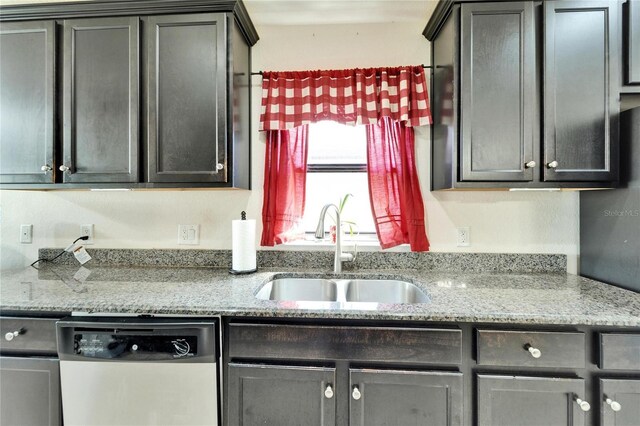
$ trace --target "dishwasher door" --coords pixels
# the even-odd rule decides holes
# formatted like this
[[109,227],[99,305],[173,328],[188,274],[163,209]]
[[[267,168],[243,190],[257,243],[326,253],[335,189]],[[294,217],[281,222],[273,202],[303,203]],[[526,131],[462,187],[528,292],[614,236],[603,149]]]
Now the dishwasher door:
[[95,320],[88,321],[59,321],[57,326],[64,425],[218,425],[218,357],[215,322],[170,322],[161,319],[145,320]]

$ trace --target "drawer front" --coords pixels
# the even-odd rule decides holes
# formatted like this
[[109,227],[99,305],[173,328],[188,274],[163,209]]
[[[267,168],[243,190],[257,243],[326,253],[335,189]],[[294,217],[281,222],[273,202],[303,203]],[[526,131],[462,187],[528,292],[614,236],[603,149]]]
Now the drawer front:
[[630,370],[640,370],[640,334],[627,334],[605,333],[600,333],[600,355],[599,366],[603,369]]
[[231,358],[256,359],[342,360],[403,363],[446,364],[456,365],[461,363],[462,333],[460,329],[441,329],[421,328],[320,326],[265,324],[231,324],[229,328],[229,353]]
[[510,331],[477,330],[477,365],[513,366],[526,367],[579,368],[585,368],[585,338],[584,333],[574,332],[544,332]]
[[[56,330],[55,326],[57,319],[30,318],[10,317],[0,317],[0,352],[7,354],[11,353],[30,354],[46,354],[53,355],[57,354],[56,334]],[[7,333],[13,333],[19,331],[19,335],[14,335],[11,340],[7,340]]]

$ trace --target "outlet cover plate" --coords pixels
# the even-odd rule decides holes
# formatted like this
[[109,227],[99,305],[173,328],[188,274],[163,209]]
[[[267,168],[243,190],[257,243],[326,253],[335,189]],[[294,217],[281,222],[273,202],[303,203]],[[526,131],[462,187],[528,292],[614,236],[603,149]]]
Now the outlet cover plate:
[[199,225],[178,225],[178,244],[183,245],[199,245]]
[[25,244],[30,244],[32,243],[33,231],[32,233],[33,227],[33,225],[29,224],[22,224],[20,227],[20,243]]
[[470,242],[470,228],[468,227],[460,227],[458,228],[457,229],[457,246],[462,247],[466,247],[471,245]]
[[81,236],[89,236],[89,239],[85,241],[79,241],[80,244],[85,245],[89,245],[94,244],[94,225],[92,224],[85,224],[80,227]]

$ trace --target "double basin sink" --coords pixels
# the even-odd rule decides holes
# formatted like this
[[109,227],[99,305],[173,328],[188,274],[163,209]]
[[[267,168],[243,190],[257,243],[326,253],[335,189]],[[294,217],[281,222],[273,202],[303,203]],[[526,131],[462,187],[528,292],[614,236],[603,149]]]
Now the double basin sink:
[[256,298],[264,300],[310,302],[337,302],[348,303],[357,302],[403,304],[428,303],[429,299],[426,293],[410,282],[393,279],[335,279],[313,278],[276,278],[262,286],[257,293]]

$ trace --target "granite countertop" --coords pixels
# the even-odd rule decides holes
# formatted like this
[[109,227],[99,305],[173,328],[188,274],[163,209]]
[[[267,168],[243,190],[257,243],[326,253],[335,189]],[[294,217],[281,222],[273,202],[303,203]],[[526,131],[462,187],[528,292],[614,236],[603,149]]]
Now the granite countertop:
[[428,294],[431,300],[427,303],[404,305],[398,304],[267,301],[255,298],[256,290],[275,276],[336,276],[320,271],[288,269],[263,269],[251,275],[231,276],[225,268],[192,268],[113,266],[84,267],[61,265],[1,273],[0,309],[4,311],[45,311],[68,312],[239,316],[268,317],[387,320],[577,325],[640,326],[640,294],[570,274],[560,273],[492,273],[437,271],[400,269],[383,271],[364,270],[342,274],[341,277],[402,278],[414,283]]

